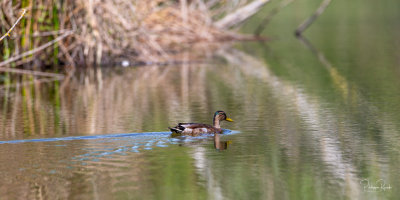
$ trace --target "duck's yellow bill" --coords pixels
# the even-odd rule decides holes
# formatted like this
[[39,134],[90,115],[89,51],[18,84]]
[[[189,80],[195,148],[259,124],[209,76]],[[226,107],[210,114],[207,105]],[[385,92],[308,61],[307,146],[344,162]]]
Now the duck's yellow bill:
[[234,120],[228,117],[227,116],[226,121],[233,122]]

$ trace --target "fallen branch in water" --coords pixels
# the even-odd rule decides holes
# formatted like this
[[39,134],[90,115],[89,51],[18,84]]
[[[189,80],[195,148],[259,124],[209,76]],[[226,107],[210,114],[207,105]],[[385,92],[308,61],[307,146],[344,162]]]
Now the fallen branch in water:
[[295,33],[296,36],[300,36],[317,18],[324,12],[327,7],[331,2],[331,0],[323,0],[323,1],[314,14],[307,19],[301,24],[299,26],[296,30]]
[[13,62],[22,58],[26,56],[28,56],[34,54],[47,48],[48,47],[49,47],[61,40],[70,35],[74,32],[70,31],[68,32],[67,32],[53,40],[39,47],[23,53],[19,55],[12,57],[4,61],[0,62],[0,66],[3,66]]
[[26,11],[26,9],[22,9],[22,13],[21,15],[14,24],[7,32],[7,33],[0,38],[0,42],[1,41],[6,37],[8,37],[6,36],[10,37],[10,34],[11,32],[23,17],[25,15]]
[[268,3],[271,0],[256,0],[243,7],[238,9],[234,12],[231,14],[229,14],[220,20],[215,23],[216,26],[220,28],[230,28],[241,23],[247,19],[252,16],[260,10],[264,4]]
[[273,16],[275,16],[277,14],[284,8],[293,2],[295,0],[283,0],[280,5],[272,10],[262,21],[253,33],[257,36],[259,36],[265,28],[269,23]]

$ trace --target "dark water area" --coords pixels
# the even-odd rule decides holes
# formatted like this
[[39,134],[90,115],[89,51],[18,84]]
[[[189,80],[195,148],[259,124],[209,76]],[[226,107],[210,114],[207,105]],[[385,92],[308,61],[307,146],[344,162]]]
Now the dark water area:
[[[266,43],[252,42],[236,44],[234,48],[222,49],[205,63],[186,63],[168,66],[116,67],[94,70],[51,83],[37,83],[1,89],[0,101],[0,199],[398,199],[400,195],[400,53],[400,15],[398,2],[354,1],[333,1],[326,11],[304,34],[303,41],[294,37],[294,29],[319,6],[319,0],[295,1],[275,16],[263,33],[272,39]],[[233,131],[216,138],[212,136],[171,138],[167,128],[181,122],[211,123],[215,110],[224,110],[235,122],[223,122],[222,127]],[[279,1],[269,5],[243,27],[243,32],[252,32],[271,8],[279,5]]]

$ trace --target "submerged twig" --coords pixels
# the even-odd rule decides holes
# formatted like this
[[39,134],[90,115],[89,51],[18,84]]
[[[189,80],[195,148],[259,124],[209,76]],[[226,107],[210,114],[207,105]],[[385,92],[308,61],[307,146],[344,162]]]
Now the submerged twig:
[[304,45],[311,50],[311,51],[319,60],[324,66],[328,69],[332,68],[332,64],[327,60],[323,53],[318,50],[309,40],[301,35],[300,34],[297,38],[301,41],[303,45]]
[[323,1],[314,14],[307,19],[301,24],[299,26],[296,30],[295,33],[296,36],[300,36],[316,19],[324,12],[327,7],[331,2],[331,0],[323,0]]
[[51,78],[46,78],[38,79],[31,81],[24,81],[20,83],[17,83],[9,85],[0,85],[0,90],[7,88],[12,88],[16,87],[17,88],[23,86],[30,85],[36,82],[45,83],[49,82],[58,81],[62,79],[62,78],[57,77],[53,77]]
[[345,77],[341,75],[339,71],[334,67],[332,63],[328,61],[328,60],[323,53],[323,52],[319,51],[307,38],[300,34],[297,38],[308,48],[310,49],[312,53],[316,56],[323,66],[328,70],[329,74],[331,77],[335,86],[340,89],[342,95],[345,99],[349,98],[350,90],[349,84]]
[[22,9],[22,13],[21,15],[13,25],[7,32],[7,33],[0,38],[0,41],[2,41],[5,37],[10,36],[11,31],[12,31],[19,22],[23,17],[25,15],[26,11],[26,9]]

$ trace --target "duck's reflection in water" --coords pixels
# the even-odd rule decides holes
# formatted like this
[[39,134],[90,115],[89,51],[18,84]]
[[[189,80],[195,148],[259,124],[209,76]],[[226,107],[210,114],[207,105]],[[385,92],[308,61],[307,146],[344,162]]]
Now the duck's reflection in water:
[[195,146],[207,143],[211,142],[210,141],[212,137],[214,141],[214,148],[219,151],[222,150],[226,150],[231,143],[232,145],[232,140],[229,140],[221,141],[221,135],[225,135],[223,134],[216,134],[218,133],[212,134],[207,134],[207,136],[195,137],[187,136],[183,136],[179,134],[173,133],[169,136],[172,138],[175,138],[179,140],[179,142],[178,142],[180,146]]
[[228,149],[228,147],[232,142],[231,140],[223,141],[220,140],[220,134],[215,133],[214,136],[214,146],[216,150],[221,151],[219,150],[224,150]]

